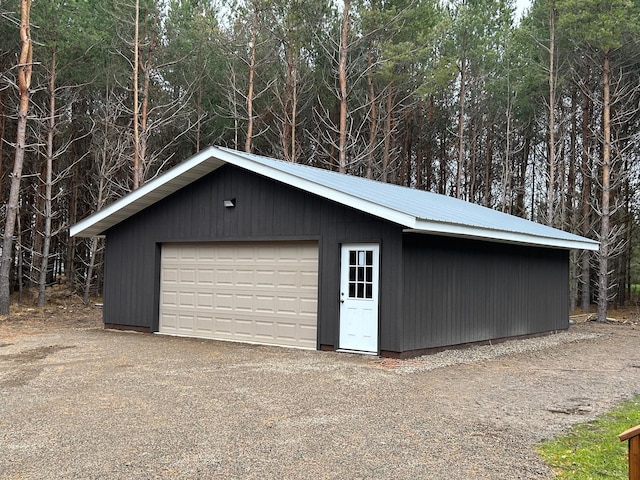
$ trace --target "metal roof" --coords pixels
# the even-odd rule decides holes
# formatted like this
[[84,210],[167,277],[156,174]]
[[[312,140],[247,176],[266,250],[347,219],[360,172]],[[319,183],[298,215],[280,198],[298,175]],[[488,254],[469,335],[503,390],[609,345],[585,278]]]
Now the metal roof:
[[109,228],[227,163],[239,167],[398,224],[404,226],[404,231],[475,238],[497,242],[515,243],[569,249],[599,250],[599,242],[521,218],[447,196],[292,163],[273,159],[220,147],[209,147],[155,179],[71,227],[70,235],[88,237],[102,234]]

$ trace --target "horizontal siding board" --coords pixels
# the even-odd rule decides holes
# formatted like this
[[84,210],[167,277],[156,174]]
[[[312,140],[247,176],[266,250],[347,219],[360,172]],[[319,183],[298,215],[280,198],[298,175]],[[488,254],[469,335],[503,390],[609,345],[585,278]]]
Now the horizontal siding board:
[[[384,333],[381,349],[399,351],[398,320],[401,309],[399,291],[402,279],[402,232],[399,226],[232,166],[226,165],[112,228],[107,233],[107,267],[105,279],[105,323],[145,327],[157,330],[159,293],[159,245],[163,243],[280,240],[313,240],[319,242],[320,277],[319,282],[318,327],[319,343],[336,346],[338,334],[340,245],[344,243],[374,242],[381,244],[382,257],[380,269],[384,285],[380,290],[380,331]],[[223,208],[223,199],[236,198],[236,208]]]
[[568,328],[568,251],[527,247],[424,235],[406,234],[403,242],[404,282],[404,320],[406,332],[401,342],[405,351],[460,344],[485,340],[544,332]]

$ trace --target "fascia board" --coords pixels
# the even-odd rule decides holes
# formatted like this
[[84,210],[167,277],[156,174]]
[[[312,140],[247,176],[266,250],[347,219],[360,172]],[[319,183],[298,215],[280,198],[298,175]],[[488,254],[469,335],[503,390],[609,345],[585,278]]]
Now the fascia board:
[[564,249],[575,249],[595,251],[599,251],[599,243],[595,241],[587,239],[581,240],[573,240],[538,236],[519,232],[513,232],[477,227],[428,221],[418,219],[415,228],[404,229],[405,232],[420,233],[430,233],[448,236],[464,237],[480,239],[484,239],[495,242],[513,243],[548,247]]
[[375,203],[315,182],[282,171],[225,150],[216,149],[215,157],[226,162],[274,180],[319,196],[321,197],[389,221],[408,228],[416,228],[416,217]]
[[168,196],[176,191],[219,167],[222,163],[212,163],[204,169],[197,169],[214,155],[214,148],[210,147],[197,154],[189,160],[173,168],[162,175],[150,181],[139,188],[122,197],[111,204],[70,227],[70,236],[90,237],[99,235],[107,229],[126,219],[145,208]]

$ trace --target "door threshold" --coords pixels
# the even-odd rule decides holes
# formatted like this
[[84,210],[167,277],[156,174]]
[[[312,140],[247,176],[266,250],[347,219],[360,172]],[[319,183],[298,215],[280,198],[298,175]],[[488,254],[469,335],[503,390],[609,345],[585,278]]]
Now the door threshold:
[[344,349],[336,349],[335,351],[339,353],[343,353],[356,354],[371,356],[379,356],[377,352],[362,351],[358,350]]

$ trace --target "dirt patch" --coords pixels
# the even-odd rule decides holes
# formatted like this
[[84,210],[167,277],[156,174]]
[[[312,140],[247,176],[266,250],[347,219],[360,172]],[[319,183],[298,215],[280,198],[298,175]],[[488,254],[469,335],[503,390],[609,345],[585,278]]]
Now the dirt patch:
[[16,353],[12,353],[0,356],[1,362],[14,362],[13,367],[0,369],[0,388],[18,387],[28,383],[41,373],[45,366],[42,361],[59,351],[71,348],[75,348],[75,346],[50,345],[48,346],[41,346],[30,349],[22,350]]
[[445,363],[428,369],[429,362],[441,362],[439,356],[402,361],[350,355],[103,330],[99,308],[71,304],[15,312],[0,323],[0,479],[81,479],[178,478],[201,479],[306,479],[363,478],[372,479],[548,479],[554,475],[533,448],[540,440],[554,436],[575,423],[592,419],[622,400],[640,394],[640,328],[636,324],[580,322],[564,334],[446,353]]
[[70,329],[80,329],[103,328],[102,317],[102,308],[93,303],[87,306],[75,298],[65,304],[49,305],[43,308],[39,308],[32,305],[12,305],[10,316],[0,316],[0,348],[7,345],[8,341],[17,336],[32,335]]
[[70,348],[75,348],[75,346],[69,346],[52,345],[48,346],[39,347],[22,351],[13,354],[3,355],[3,361],[11,361],[23,364],[30,364],[44,359],[58,351]]

